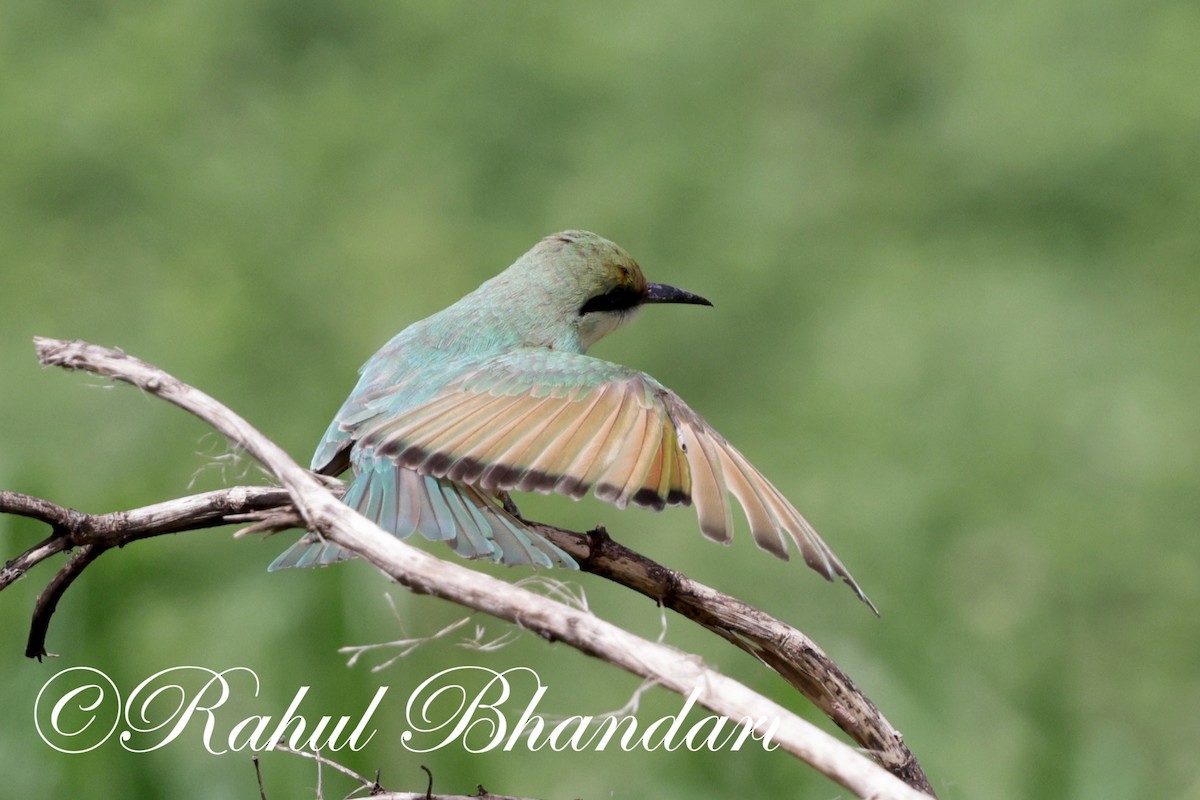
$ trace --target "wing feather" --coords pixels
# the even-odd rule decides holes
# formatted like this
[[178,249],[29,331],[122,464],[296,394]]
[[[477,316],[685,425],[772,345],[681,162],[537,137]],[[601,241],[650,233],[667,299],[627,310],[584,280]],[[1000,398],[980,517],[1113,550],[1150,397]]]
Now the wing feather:
[[530,421],[539,418],[536,412],[542,401],[530,396],[505,397],[506,404],[496,406],[495,414],[489,418],[485,411],[493,405],[485,403],[478,419],[473,418],[472,423],[477,425],[478,434],[473,438],[463,437],[461,446],[455,450],[456,443],[447,443],[434,438],[418,441],[417,445],[426,456],[422,466],[431,473],[448,477],[455,474],[457,480],[484,485],[483,477],[490,467],[507,463],[504,457],[526,434]]
[[570,403],[558,403],[547,408],[543,419],[533,421],[527,426],[528,430],[515,437],[513,443],[496,456],[484,458],[487,462],[503,465],[528,465],[520,477],[509,481],[504,481],[505,485],[500,487],[506,490],[531,491],[538,489],[545,480],[545,475],[539,475],[535,465],[538,456],[545,447],[546,440],[555,438],[559,433],[564,422],[572,417]]
[[591,466],[581,479],[584,484],[595,487],[594,491],[597,497],[608,502],[617,503],[620,495],[620,487],[614,485],[618,472],[632,468],[631,460],[636,454],[629,445],[629,438],[637,431],[642,420],[641,410],[636,399],[628,392],[616,388],[612,390],[620,392],[620,407],[609,430],[602,437],[602,444]]
[[559,476],[551,490],[579,499],[589,491],[592,486],[585,479],[600,457],[622,407],[620,393],[603,385],[595,391],[597,398],[594,408],[582,419],[578,428],[559,446],[561,455],[556,458],[556,464],[563,464],[562,469],[547,470],[548,474]]
[[825,544],[807,521],[782,494],[735,449],[729,447],[730,456],[739,463],[739,468],[759,494],[760,498],[771,510],[779,531],[786,531],[796,544],[808,566],[831,580],[845,573],[845,568],[837,557]]
[[[631,503],[654,508],[695,503],[701,533],[719,542],[730,542],[733,526],[730,493],[739,501],[757,545],[786,560],[790,537],[810,567],[829,579],[840,576],[870,605],[846,569],[794,507],[757,469],[678,397],[645,374],[575,353],[543,350],[519,350],[463,370],[437,392],[409,408],[385,408],[364,419],[360,430],[348,430],[360,465],[373,458],[388,458],[405,473],[404,467],[489,495],[500,490],[555,492],[578,499],[589,492],[622,508]],[[486,504],[453,502],[409,486],[415,500],[406,507],[421,533],[444,532],[460,526],[486,533],[506,560],[541,564],[562,559],[540,542],[490,516]],[[368,493],[353,500],[384,516],[396,514],[394,505],[369,506],[378,500]]]
[[628,495],[625,491],[625,486],[635,480],[644,447],[644,440],[649,422],[647,411],[630,402],[622,420],[626,424],[620,434],[612,437],[613,442],[618,445],[603,472],[598,475],[596,491],[596,496],[623,509],[628,504]]
[[[413,415],[411,426],[419,429],[425,437],[443,436],[457,428],[466,436],[488,422],[486,410],[476,418],[479,422],[478,426],[467,425],[466,421],[480,412],[478,401],[482,399],[498,405],[504,401],[503,397],[482,398],[459,394],[436,398]],[[385,420],[373,427],[369,427],[357,437],[362,441],[370,441],[374,450],[380,454],[398,460],[411,443],[405,429],[396,430],[389,420]]]
[[706,537],[722,543],[729,543],[732,535],[732,515],[727,499],[727,493],[719,457],[710,438],[703,429],[684,420],[681,429],[681,446],[685,448],[687,463],[691,471],[692,483],[691,492],[696,508],[701,531]]
[[618,507],[623,508],[632,500],[641,505],[655,505],[649,498],[659,499],[657,488],[661,478],[653,474],[656,461],[660,472],[663,459],[663,431],[665,415],[643,407],[641,414],[643,425],[640,436],[630,438],[626,448],[637,455],[623,479],[619,471],[613,475],[612,483],[620,487],[620,494],[617,501]]
[[505,412],[505,406],[512,406],[514,398],[467,395],[451,408],[450,412],[444,413],[427,424],[414,422],[414,426],[420,423],[420,437],[408,443],[408,447],[414,450],[414,459],[418,451],[425,455],[425,449],[421,443],[440,440],[439,449],[450,453],[470,444],[487,430],[492,429]]
[[690,492],[692,483],[688,462],[679,437],[679,432],[673,418],[669,418],[671,424],[664,425],[663,449],[665,462],[663,484],[664,491],[660,489],[659,495],[666,505],[684,504],[689,506],[692,502]]
[[512,436],[519,435],[528,418],[540,404],[537,399],[527,396],[520,396],[506,399],[507,403],[482,402],[480,411],[470,417],[474,438],[469,434],[445,437],[451,441],[441,440],[432,434],[421,435],[408,447],[411,454],[408,458],[418,470],[444,478],[449,469],[460,458],[455,458],[453,446],[461,447],[460,441],[467,442],[474,459],[486,464],[495,464]]
[[[548,434],[529,449],[538,451],[529,464],[529,471],[547,476],[559,476],[568,474],[570,466],[584,448],[585,444],[593,438],[594,427],[599,424],[597,420],[611,412],[608,406],[602,407],[602,401],[611,402],[611,396],[601,391],[593,391],[581,400],[579,407],[572,409],[569,404],[563,404],[564,412],[556,417],[558,422],[553,429],[546,429]],[[537,487],[532,487],[521,491],[533,490]],[[575,498],[582,497],[582,491]]]
[[732,458],[728,448],[720,448],[719,453],[723,473],[727,480],[730,491],[737,498],[745,513],[754,539],[759,546],[784,560],[789,558],[786,542],[780,529],[780,524],[765,501],[759,489],[742,468],[742,464]]

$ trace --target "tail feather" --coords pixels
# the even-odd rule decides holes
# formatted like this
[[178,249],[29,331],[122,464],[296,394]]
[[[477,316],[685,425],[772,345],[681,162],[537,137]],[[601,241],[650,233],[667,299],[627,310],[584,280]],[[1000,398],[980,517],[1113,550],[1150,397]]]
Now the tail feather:
[[[528,564],[538,567],[579,568],[572,557],[537,533],[507,511],[497,499],[472,487],[383,463],[364,469],[351,484],[343,498],[344,502],[399,538],[404,539],[417,532],[431,541],[446,541],[460,557],[470,559],[487,559],[508,565]],[[267,569],[273,571],[284,568],[322,566],[353,558],[352,553],[309,532],[279,556]]]
[[458,487],[445,481],[427,477],[426,485],[433,500],[435,508],[441,508],[447,514],[449,522],[442,530],[439,538],[446,539],[460,556],[471,559],[480,558],[494,558],[498,555],[494,544],[487,534],[488,528],[486,521],[478,518],[471,512],[475,510]]
[[[522,564],[531,564],[536,567],[559,567],[578,568],[572,557],[508,513],[496,500],[489,500],[473,487],[462,487],[463,492],[472,496],[474,501],[470,506],[477,516],[485,517],[492,533],[492,539],[498,552],[494,559],[507,565]],[[483,509],[494,510],[500,513],[484,514]]]
[[353,553],[321,538],[315,534],[310,532],[304,534],[300,539],[272,562],[267,571],[296,567],[305,568],[326,565],[354,558]]

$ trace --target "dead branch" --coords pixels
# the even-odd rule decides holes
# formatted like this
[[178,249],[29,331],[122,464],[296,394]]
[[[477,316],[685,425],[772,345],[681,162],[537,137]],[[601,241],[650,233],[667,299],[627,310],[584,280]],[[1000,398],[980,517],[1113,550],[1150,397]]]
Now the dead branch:
[[[707,628],[775,670],[884,767],[910,785],[932,794],[928,780],[898,731],[823,650],[804,633],[747,604],[666,567],[611,539],[602,529],[583,534],[537,522],[525,520],[579,561],[580,568],[643,594],[688,619]],[[235,487],[181,498],[129,511],[94,516],[17,493],[0,491],[0,513],[14,513],[41,520],[52,527],[53,534],[0,569],[0,590],[31,568],[70,547],[103,546],[104,550],[148,537],[231,524],[253,523],[246,531],[278,530],[304,525],[284,490],[271,487]],[[35,659],[46,655],[45,638],[54,604],[39,601],[32,619],[27,655]],[[70,582],[55,578],[59,598]]]
[[924,793],[934,794],[927,777],[898,732],[829,656],[803,632],[736,598],[716,590],[664,566],[612,540],[602,527],[590,533],[585,543],[577,533],[541,523],[529,521],[538,531],[578,560],[581,568],[638,592],[715,633],[756,658],[782,676],[888,770]]
[[[778,720],[775,742],[862,797],[917,797],[921,795],[823,732],[736,682],[701,665],[695,657],[640,639],[595,617],[417,550],[386,534],[337,500],[328,488],[240,418],[208,396],[149,365],[121,353],[85,343],[38,339],[36,343],[42,363],[91,372],[133,384],[199,416],[259,461],[284,484],[284,490],[242,488],[196,496],[120,514],[94,517],[21,495],[0,494],[0,510],[40,519],[51,526],[52,536],[9,563],[0,575],[0,590],[37,563],[71,546],[81,548],[43,595],[60,583],[54,602],[90,561],[111,547],[139,538],[257,518],[268,529],[302,518],[306,527],[361,555],[413,592],[435,595],[509,621],[614,664],[686,696],[697,686],[702,687],[699,703],[715,713],[737,719]],[[887,765],[920,787],[929,784],[893,728],[809,639],[762,613],[622,548],[598,532],[592,539],[544,526],[557,543],[580,556],[582,566],[652,597],[754,654],[803,691],[867,748],[889,754]],[[48,621],[54,605],[38,606]]]

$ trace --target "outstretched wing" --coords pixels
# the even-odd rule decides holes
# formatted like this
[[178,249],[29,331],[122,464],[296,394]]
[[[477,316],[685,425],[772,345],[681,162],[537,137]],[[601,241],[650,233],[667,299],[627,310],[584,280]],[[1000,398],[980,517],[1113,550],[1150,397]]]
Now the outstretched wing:
[[353,458],[361,463],[385,459],[420,473],[474,486],[489,494],[497,490],[555,492],[578,498],[593,489],[597,497],[623,508],[629,503],[653,508],[694,503],[703,535],[721,542],[730,541],[733,524],[728,495],[732,493],[740,502],[757,545],[783,559],[788,559],[787,538],[795,542],[808,565],[828,579],[841,576],[865,602],[869,602],[843,565],[793,506],[747,459],[672,392],[644,373],[581,354],[540,349],[517,350],[465,372],[418,406],[368,418],[350,435],[355,441]]

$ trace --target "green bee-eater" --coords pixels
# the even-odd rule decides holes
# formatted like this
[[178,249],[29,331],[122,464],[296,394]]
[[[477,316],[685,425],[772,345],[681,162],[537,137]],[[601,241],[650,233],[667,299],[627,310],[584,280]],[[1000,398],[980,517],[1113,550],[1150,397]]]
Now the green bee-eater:
[[[328,428],[311,462],[314,470],[333,477],[351,468],[354,476],[343,501],[401,539],[417,531],[428,539],[447,541],[460,556],[516,564],[576,567],[574,560],[506,510],[500,494],[509,491],[555,492],[579,499],[589,491],[623,509],[628,503],[660,510],[666,506],[695,504],[703,535],[728,543],[733,529],[729,493],[740,501],[757,545],[781,558],[788,558],[787,538],[795,542],[808,565],[828,579],[841,576],[865,602],[869,602],[845,567],[783,495],[731,445],[675,394],[645,373],[586,355],[588,347],[632,318],[641,306],[654,303],[712,304],[682,289],[646,281],[637,263],[621,247],[591,232],[567,231],[547,237],[501,273],[449,307],[403,330],[366,362],[357,385]],[[270,568],[327,564],[351,555],[309,533],[277,559]]]

